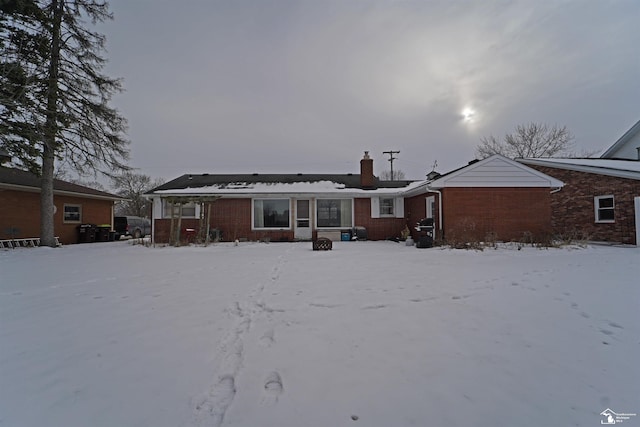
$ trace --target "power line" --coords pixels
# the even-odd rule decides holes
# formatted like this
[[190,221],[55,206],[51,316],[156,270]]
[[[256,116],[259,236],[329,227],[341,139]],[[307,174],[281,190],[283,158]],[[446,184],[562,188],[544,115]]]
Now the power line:
[[389,154],[390,158],[387,160],[390,162],[391,166],[390,165],[391,173],[391,180],[395,180],[395,177],[393,171],[393,161],[398,158],[394,157],[394,154],[398,154],[401,152],[399,151],[384,151],[383,154]]

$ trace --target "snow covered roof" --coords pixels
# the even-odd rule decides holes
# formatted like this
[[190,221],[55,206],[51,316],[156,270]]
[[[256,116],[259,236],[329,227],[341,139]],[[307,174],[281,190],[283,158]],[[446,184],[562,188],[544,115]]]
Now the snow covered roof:
[[640,161],[635,160],[617,159],[589,158],[530,158],[526,159],[518,159],[518,161],[524,164],[543,166],[567,170],[572,170],[603,175],[634,179],[640,180]]
[[497,154],[482,160],[473,162],[466,166],[441,176],[430,182],[429,187],[434,188],[459,187],[539,187],[559,188],[564,185],[561,181],[500,155]]
[[148,192],[147,196],[159,195],[164,196],[199,195],[242,196],[277,194],[339,194],[347,196],[381,194],[398,195],[417,184],[412,181],[384,181],[376,180],[374,189],[363,189],[360,184],[360,175],[356,174],[335,175],[323,174],[260,174],[238,175],[222,175],[202,174],[198,175],[188,174],[175,179]]

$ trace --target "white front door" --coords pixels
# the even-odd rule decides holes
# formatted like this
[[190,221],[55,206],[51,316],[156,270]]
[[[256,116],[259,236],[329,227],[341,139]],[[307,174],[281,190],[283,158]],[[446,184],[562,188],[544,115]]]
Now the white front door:
[[[426,197],[426,218],[432,218],[435,220],[434,216],[435,214],[435,196],[430,196]],[[434,224],[435,226],[435,222],[434,220]]]
[[295,219],[295,224],[294,235],[295,239],[304,240],[311,240],[312,236],[311,219],[311,211],[310,200],[304,199],[296,200]]

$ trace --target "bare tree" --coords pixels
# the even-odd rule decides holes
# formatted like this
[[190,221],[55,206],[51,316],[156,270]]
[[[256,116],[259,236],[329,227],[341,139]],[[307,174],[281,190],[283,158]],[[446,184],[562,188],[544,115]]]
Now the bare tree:
[[389,170],[385,170],[387,171],[383,171],[380,175],[380,179],[384,181],[405,180],[406,178],[405,173],[401,170],[395,170],[393,171],[393,175],[392,177],[392,172]]
[[115,192],[128,200],[116,203],[116,215],[128,215],[144,217],[148,217],[151,205],[149,200],[143,198],[144,193],[164,183],[162,179],[153,179],[149,176],[144,174],[138,174],[128,171],[116,176],[112,177],[112,184]]
[[481,158],[485,158],[495,154],[500,154],[510,158],[560,157],[561,156],[574,157],[574,137],[565,126],[560,127],[556,125],[549,127],[548,125],[539,123],[530,123],[526,125],[518,125],[513,133],[506,134],[502,142],[493,136],[483,137],[480,144],[477,148],[477,155]]

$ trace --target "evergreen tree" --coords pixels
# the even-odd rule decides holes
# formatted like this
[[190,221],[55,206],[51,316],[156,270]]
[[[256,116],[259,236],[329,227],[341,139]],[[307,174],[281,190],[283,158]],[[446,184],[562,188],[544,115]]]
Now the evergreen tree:
[[42,116],[38,114],[37,89],[41,86],[39,81],[45,74],[48,43],[37,31],[38,26],[37,19],[43,17],[37,5],[32,0],[0,0],[0,147],[10,155],[18,166],[36,173],[40,172],[40,152],[37,147],[38,139],[42,132]]
[[120,170],[128,169],[125,162],[128,158],[128,142],[124,137],[127,122],[115,109],[109,106],[112,95],[121,91],[121,81],[107,76],[101,72],[107,60],[103,57],[105,37],[92,29],[95,24],[112,18],[105,0],[0,0],[1,21],[0,36],[0,47],[7,52],[2,59],[0,82],[2,86],[0,103],[3,125],[0,129],[0,140],[8,152],[19,159],[22,165],[41,174],[41,244],[49,246],[55,245],[53,221],[53,179],[56,160],[82,174],[101,172],[110,175]]

